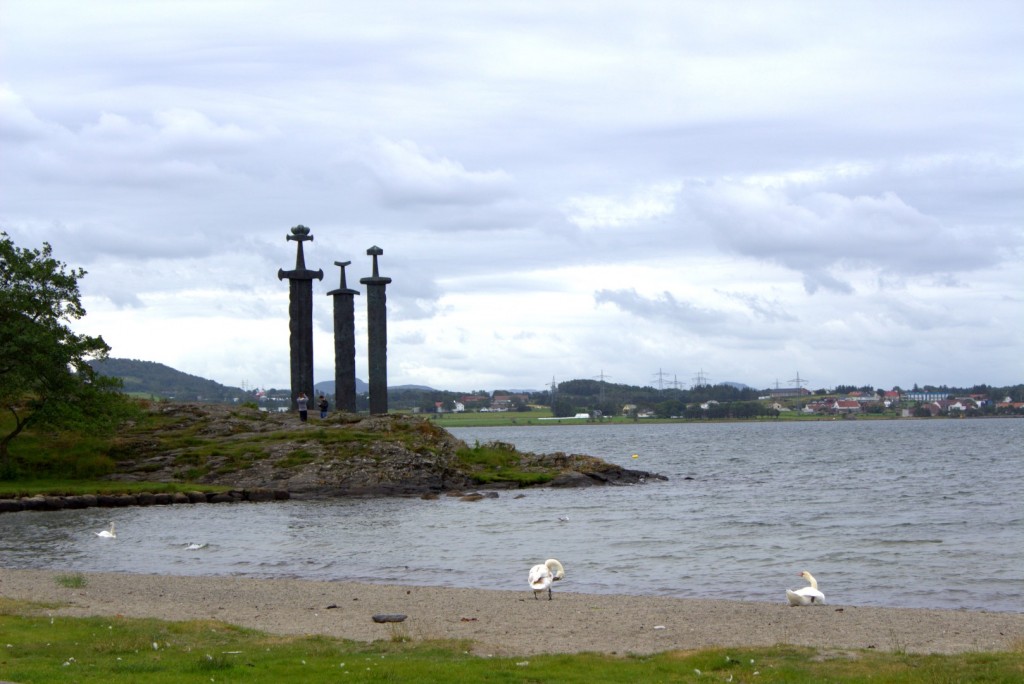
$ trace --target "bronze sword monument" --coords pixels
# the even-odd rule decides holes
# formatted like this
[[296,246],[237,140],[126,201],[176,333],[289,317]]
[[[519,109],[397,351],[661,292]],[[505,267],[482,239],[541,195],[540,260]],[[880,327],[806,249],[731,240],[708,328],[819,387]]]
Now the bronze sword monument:
[[278,270],[279,280],[290,279],[289,308],[290,348],[291,392],[291,405],[294,411],[299,393],[304,392],[311,398],[313,394],[313,366],[312,279],[322,280],[323,274],[322,268],[315,271],[306,268],[303,250],[303,242],[314,240],[308,227],[300,225],[291,228],[291,235],[286,236],[286,240],[293,240],[297,242],[297,252],[295,269],[290,271]]
[[391,282],[391,278],[379,276],[378,265],[378,256],[383,255],[383,250],[375,245],[365,252],[372,257],[372,276],[360,279],[360,283],[367,286],[368,348],[369,382],[369,414],[386,414],[388,410],[387,383],[387,341],[386,318],[386,285]]
[[340,288],[327,292],[333,299],[335,359],[335,403],[338,410],[353,413],[357,413],[356,392],[354,313],[354,296],[359,294],[358,290],[347,289],[345,267],[351,264],[351,261],[339,262],[334,264],[340,267]]

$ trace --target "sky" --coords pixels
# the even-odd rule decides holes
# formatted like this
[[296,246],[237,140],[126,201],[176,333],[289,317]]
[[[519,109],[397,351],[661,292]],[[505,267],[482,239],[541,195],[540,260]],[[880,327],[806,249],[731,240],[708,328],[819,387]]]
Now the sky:
[[356,376],[367,380],[366,295],[358,280],[371,274],[367,248],[380,246],[379,275],[387,277],[387,382],[454,390],[537,389],[575,378],[657,387],[740,381],[753,387],[920,386],[1024,383],[1024,3],[1014,1],[663,2],[376,1],[3,0],[0,4],[0,227],[23,249],[51,244],[57,259],[88,272],[79,285],[87,315],[72,325],[79,333],[103,336],[115,357],[154,361],[231,386],[289,387],[288,283],[276,275],[296,265],[292,226],[309,226],[305,263],[325,276],[314,284],[314,380],[334,380],[332,291],[341,285],[337,261],[349,261],[346,284],[356,290]]

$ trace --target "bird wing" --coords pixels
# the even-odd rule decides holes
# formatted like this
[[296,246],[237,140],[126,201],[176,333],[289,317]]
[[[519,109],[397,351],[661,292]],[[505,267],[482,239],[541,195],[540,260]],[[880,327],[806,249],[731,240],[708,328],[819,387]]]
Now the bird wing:
[[810,587],[804,587],[797,590],[787,590],[787,597],[791,605],[801,605],[822,604],[826,601],[823,593],[817,589]]
[[535,590],[542,590],[548,588],[552,580],[552,576],[550,571],[544,564],[539,564],[532,567],[529,573],[529,586]]

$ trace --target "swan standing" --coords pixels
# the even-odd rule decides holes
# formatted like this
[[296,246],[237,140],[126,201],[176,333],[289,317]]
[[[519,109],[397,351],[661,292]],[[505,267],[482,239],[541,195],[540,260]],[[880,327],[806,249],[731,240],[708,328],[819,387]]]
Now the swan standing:
[[103,530],[99,532],[94,532],[98,537],[105,538],[116,538],[115,525],[112,521],[108,530]]
[[558,560],[554,559],[548,559],[543,564],[539,564],[532,567],[529,573],[529,584],[534,593],[535,600],[538,599],[538,593],[547,590],[549,595],[549,600],[552,600],[552,593],[551,586],[553,582],[561,580],[565,576],[564,568]]
[[810,586],[795,590],[786,589],[786,593],[790,606],[824,605],[825,601],[825,597],[823,593],[819,591],[816,579],[807,571],[803,571],[798,575],[808,581]]

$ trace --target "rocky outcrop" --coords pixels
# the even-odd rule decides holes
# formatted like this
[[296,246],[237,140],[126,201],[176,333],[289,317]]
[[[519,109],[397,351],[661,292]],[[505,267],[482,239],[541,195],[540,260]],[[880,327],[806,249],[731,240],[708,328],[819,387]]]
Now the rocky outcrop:
[[[488,489],[505,489],[523,486],[520,480],[480,476],[480,468],[460,458],[468,445],[425,418],[399,415],[371,416],[337,413],[322,421],[311,417],[308,423],[300,423],[294,414],[270,414],[253,408],[219,405],[163,404],[153,407],[151,416],[124,434],[114,454],[118,471],[110,479],[122,481],[191,482],[229,487],[239,491],[286,491],[295,496],[406,496],[474,489],[485,482]],[[628,470],[589,456],[564,454],[534,454],[517,452],[512,445],[497,445],[513,457],[512,471],[543,475],[538,480],[560,487],[638,484],[665,477],[641,471]]]

